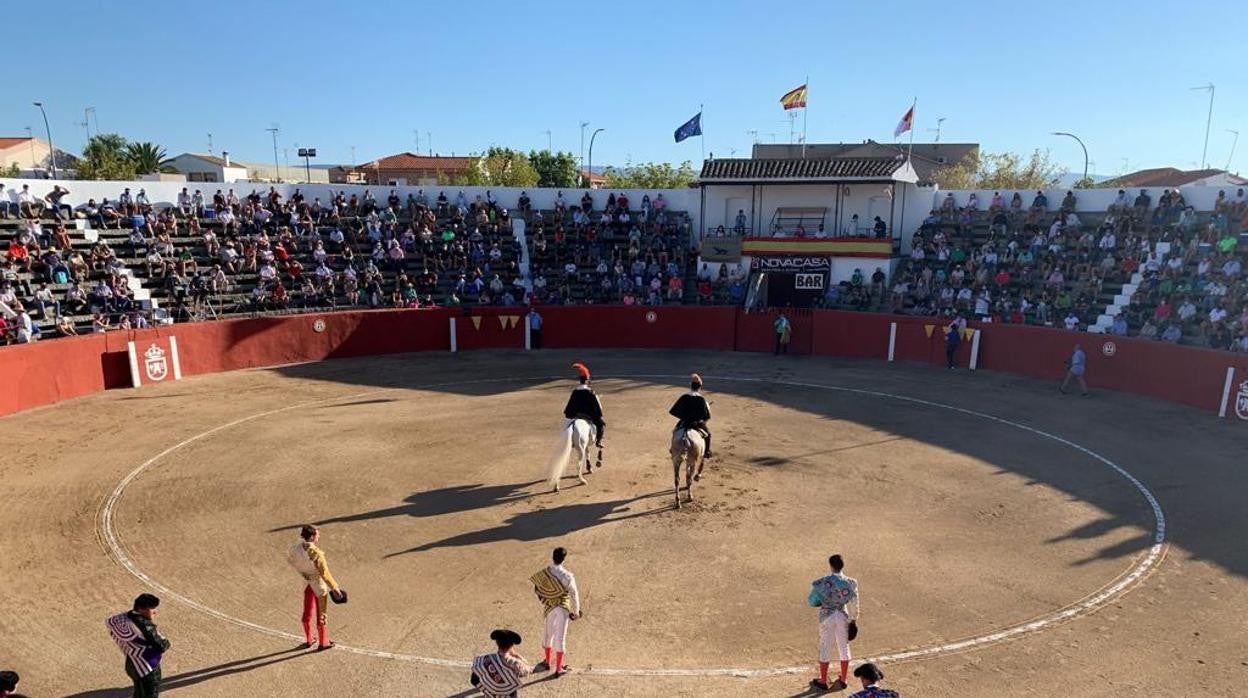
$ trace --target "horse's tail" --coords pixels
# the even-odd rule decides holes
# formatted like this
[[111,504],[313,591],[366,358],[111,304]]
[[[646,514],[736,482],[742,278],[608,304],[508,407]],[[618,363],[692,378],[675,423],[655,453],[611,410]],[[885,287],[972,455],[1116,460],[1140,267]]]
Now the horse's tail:
[[561,436],[557,443],[555,450],[548,463],[547,485],[553,488],[562,476],[572,452],[574,433],[574,421],[570,421],[562,430]]

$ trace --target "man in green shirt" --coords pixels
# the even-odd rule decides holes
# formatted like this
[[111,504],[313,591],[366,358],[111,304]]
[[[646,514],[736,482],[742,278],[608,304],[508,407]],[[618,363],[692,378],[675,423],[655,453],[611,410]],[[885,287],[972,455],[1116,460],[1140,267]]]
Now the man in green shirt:
[[773,327],[776,337],[774,356],[783,353],[787,354],[788,347],[791,336],[791,324],[785,313],[780,313],[773,322]]

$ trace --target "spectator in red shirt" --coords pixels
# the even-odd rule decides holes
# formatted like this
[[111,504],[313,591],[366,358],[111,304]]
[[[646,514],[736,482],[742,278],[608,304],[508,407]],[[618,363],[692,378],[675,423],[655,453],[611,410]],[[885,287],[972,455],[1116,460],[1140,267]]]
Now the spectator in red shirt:
[[697,289],[700,303],[709,304],[712,299],[712,295],[713,291],[711,281],[703,279],[698,282]]
[[667,299],[679,301],[683,294],[683,280],[677,275],[672,275],[668,281]]
[[1154,313],[1154,319],[1160,324],[1164,324],[1167,319],[1171,316],[1173,310],[1168,298],[1162,300],[1156,307]]

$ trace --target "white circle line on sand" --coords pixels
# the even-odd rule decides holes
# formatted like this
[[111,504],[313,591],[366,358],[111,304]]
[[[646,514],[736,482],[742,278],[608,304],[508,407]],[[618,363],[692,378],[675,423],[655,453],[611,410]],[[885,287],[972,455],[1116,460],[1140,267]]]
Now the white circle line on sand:
[[[1154,518],[1153,544],[1133,567],[1113,583],[1081,601],[1038,618],[961,640],[893,652],[864,659],[884,663],[894,663],[965,651],[1039,631],[1048,627],[1092,612],[1140,581],[1161,562],[1165,541],[1165,516],[1157,499],[1143,483],[1124,468],[1099,453],[1053,433],[987,413],[929,400],[868,389],[775,379],[707,375],[708,379],[778,385],[842,392],[901,401],[977,417],[1015,428],[1065,445],[1098,461],[1129,482],[1149,505]],[[177,450],[220,432],[253,420],[318,404],[359,398],[397,390],[422,390],[465,385],[559,380],[559,376],[536,376],[442,382],[414,386],[385,388],[309,401],[262,412],[228,422],[185,439],[141,463],[122,479],[106,499],[101,509],[100,532],[109,552],[126,571],[154,590],[190,608],[222,621],[273,637],[302,643],[303,637],[238,618],[194,600],[168,587],[144,572],[125,550],[114,528],[114,512],[126,489],[145,470]],[[669,677],[697,677],[728,676],[751,678],[797,673],[809,670],[807,666],[769,668],[588,668],[581,673],[612,676]],[[471,662],[350,646],[338,643],[334,649],[361,655],[452,668],[468,668]],[[605,376],[601,379],[684,379],[684,375],[660,374],[622,374]]]

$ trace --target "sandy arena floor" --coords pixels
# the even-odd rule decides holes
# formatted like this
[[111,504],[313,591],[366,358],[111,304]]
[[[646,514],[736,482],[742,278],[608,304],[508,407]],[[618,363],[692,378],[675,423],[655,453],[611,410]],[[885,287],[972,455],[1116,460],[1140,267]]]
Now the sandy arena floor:
[[[539,678],[523,695],[804,696],[817,648],[814,610],[804,606],[810,581],[826,573],[827,555],[842,552],[864,595],[856,658],[882,658],[889,685],[909,696],[1178,694],[1241,695],[1248,680],[1248,567],[1245,453],[1248,431],[1186,408],[1126,395],[1060,396],[1052,385],[1008,376],[905,365],[736,354],[604,351],[392,356],[208,376],[136,391],[111,391],[0,421],[0,589],[0,665],[17,669],[29,696],[128,696],[121,658],[102,625],[143,589],[165,598],[157,622],[174,643],[164,666],[168,691],[184,696],[469,696],[465,661],[489,647],[488,631],[506,625],[524,634],[523,655],[540,659],[540,608],[526,579],[562,544],[580,583],[587,617],[572,624],[568,659],[576,672],[556,682]],[[552,449],[575,358],[592,366],[609,422],[605,468],[553,495],[538,482]],[[693,369],[706,375],[718,454],[684,510],[673,511],[666,411]],[[331,634],[345,647],[318,654],[295,650],[302,586],[283,558],[304,522],[319,522],[332,568],[352,600],[330,609]]]

